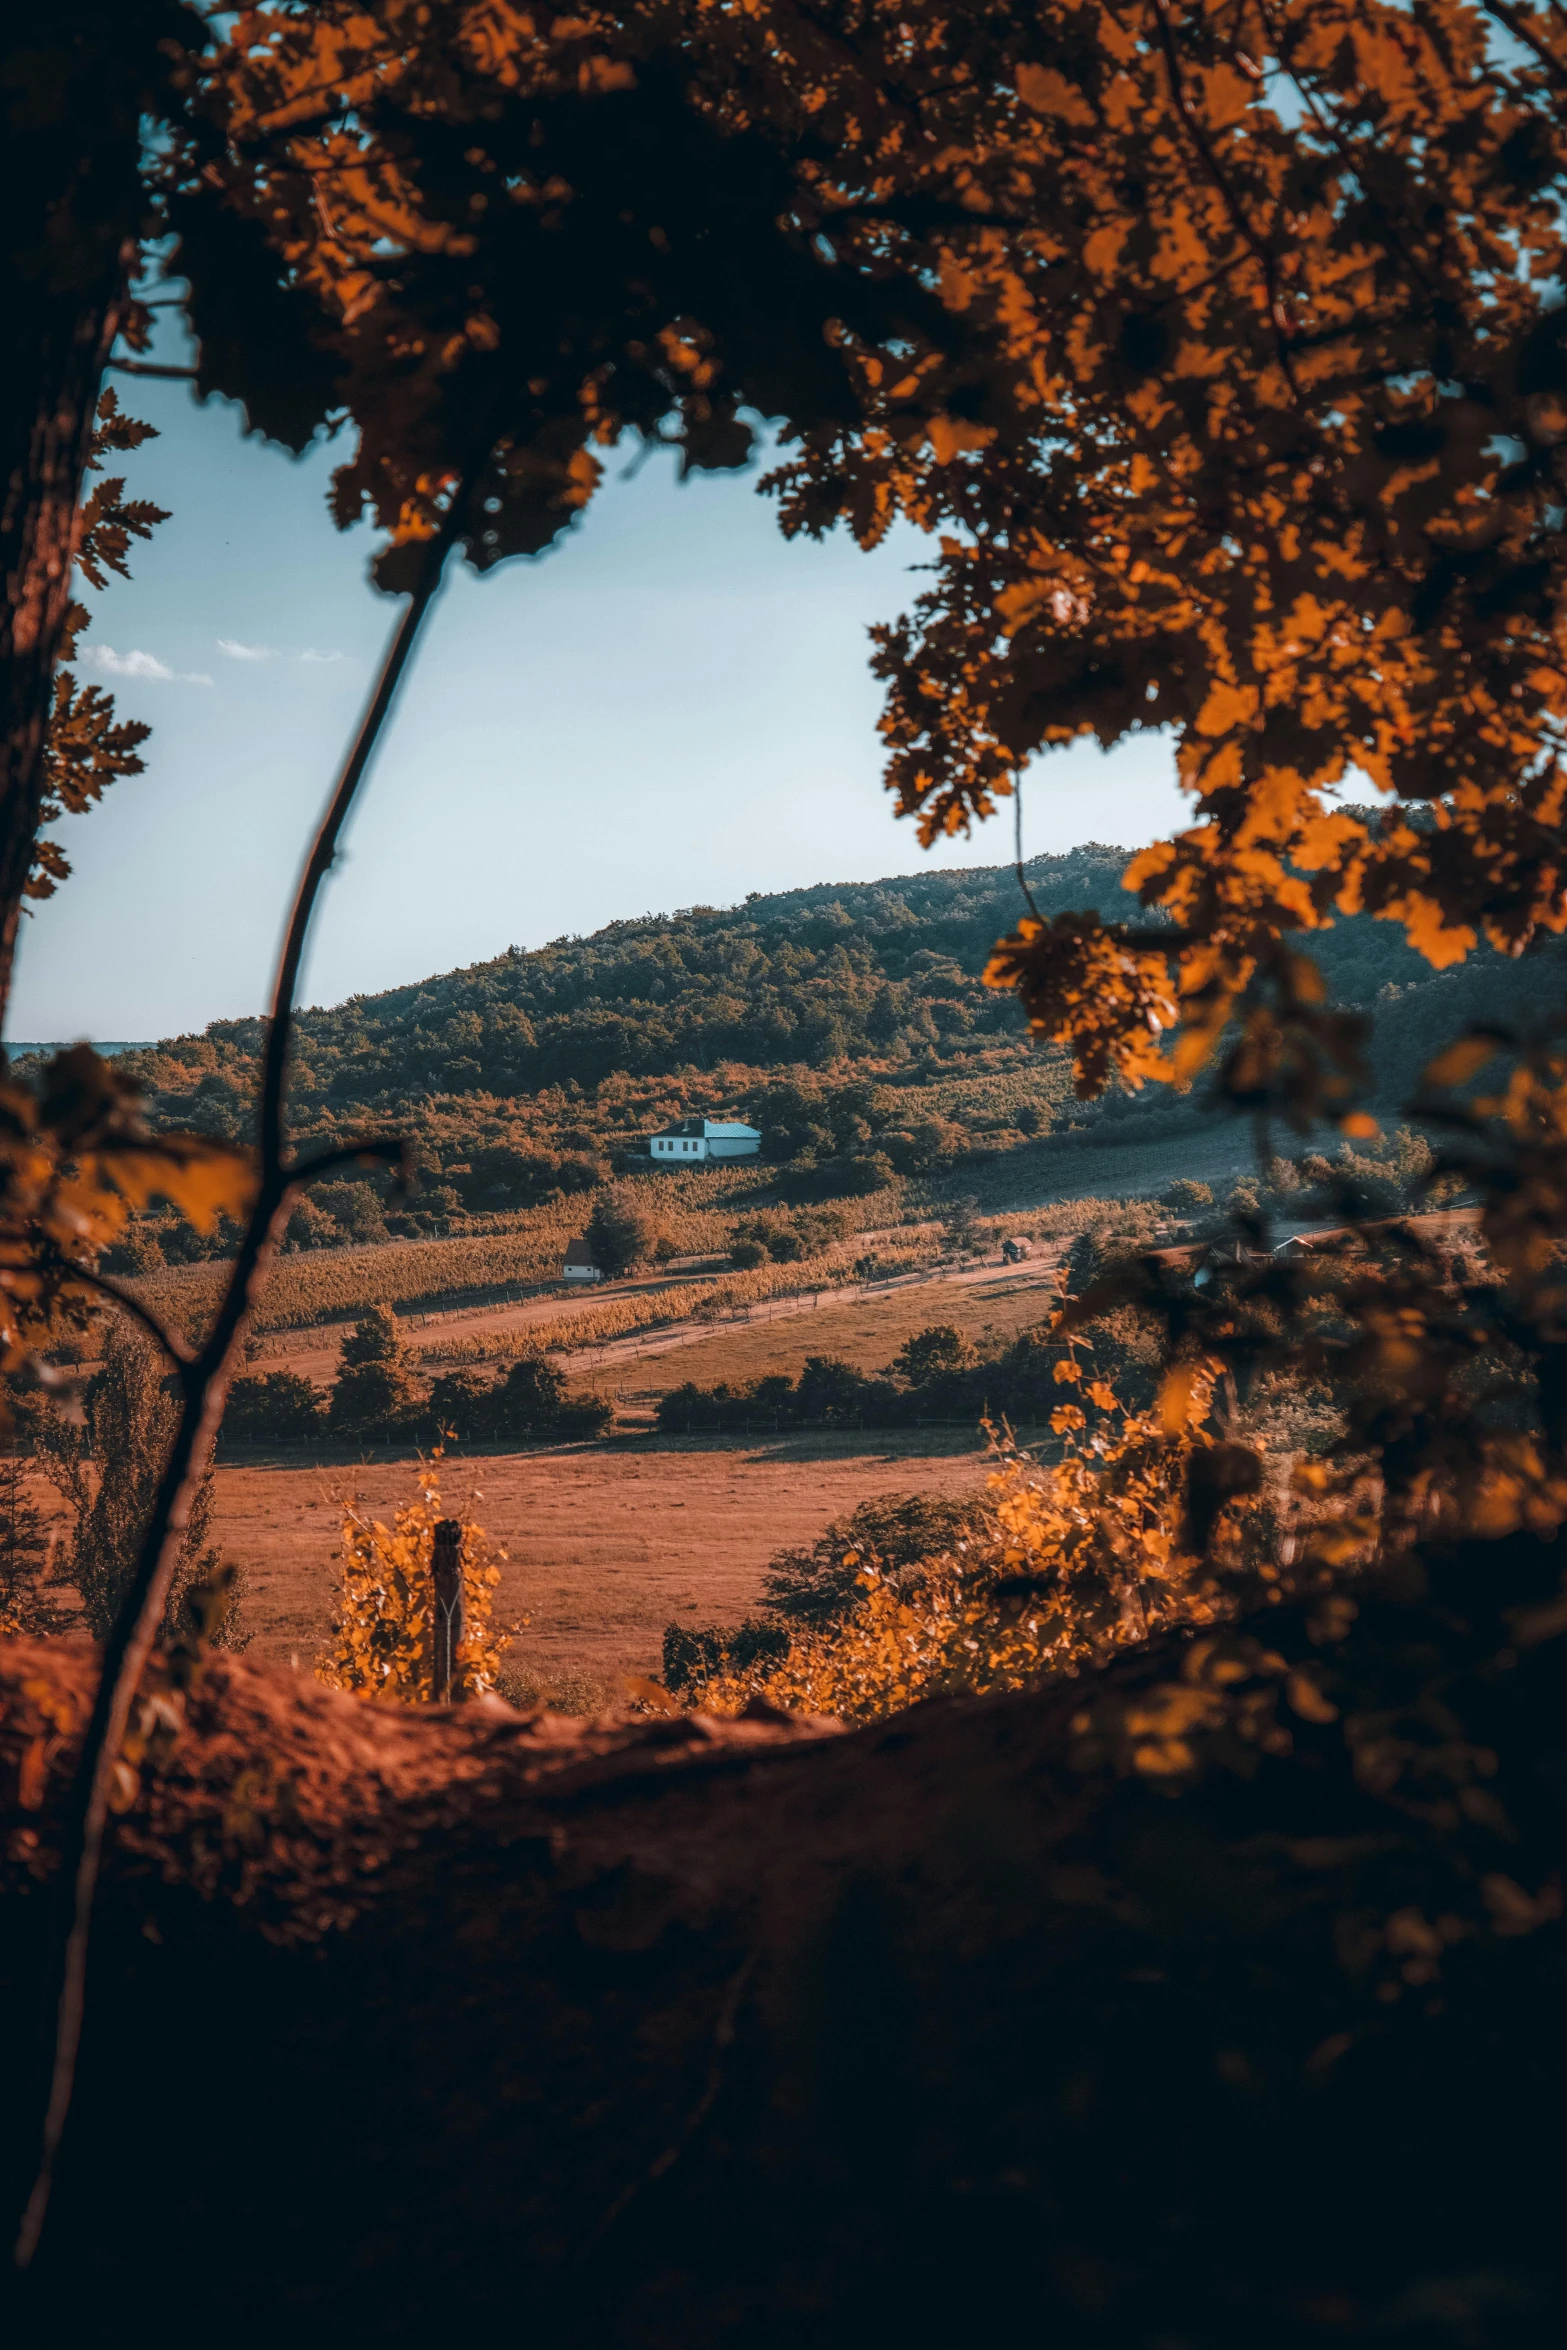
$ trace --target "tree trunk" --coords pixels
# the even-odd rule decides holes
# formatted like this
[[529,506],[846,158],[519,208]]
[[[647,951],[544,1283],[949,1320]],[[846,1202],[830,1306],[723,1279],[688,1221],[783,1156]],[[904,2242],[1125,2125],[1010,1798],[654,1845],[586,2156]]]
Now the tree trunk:
[[0,46],[6,117],[0,144],[0,191],[12,268],[5,298],[6,352],[0,375],[0,763],[0,1020],[9,1001],[21,909],[38,827],[44,743],[71,579],[75,519],[103,372],[123,317],[148,210],[140,172],[141,115],[169,70],[161,42],[178,33],[183,12],[165,0],[59,0],[48,8],[12,10]]
[[[1504,2347],[1558,2339],[1567,2310],[1563,2230],[1567,1624],[1551,1550],[1518,1540],[1430,1564],[1430,1589],[1367,1599],[1353,1625],[1279,1606],[1253,1630],[1160,1640],[1103,1674],[1027,1697],[928,1706],[850,1736],[825,1725],[668,1719],[587,1727],[482,1705],[420,1712],[356,1705],[289,1675],[217,1656],[125,1796],[100,1897],[78,2099],[30,2297],[42,2339],[205,2343],[244,2316],[245,2339],[394,2345],[483,2334],[651,2350],[1038,2342],[1078,2350]],[[33,2134],[21,2095],[56,1818],[95,1670],[87,1650],[25,1642],[0,1652],[0,1788],[14,1790],[0,1897],[0,2026],[9,2180],[19,2201]]]

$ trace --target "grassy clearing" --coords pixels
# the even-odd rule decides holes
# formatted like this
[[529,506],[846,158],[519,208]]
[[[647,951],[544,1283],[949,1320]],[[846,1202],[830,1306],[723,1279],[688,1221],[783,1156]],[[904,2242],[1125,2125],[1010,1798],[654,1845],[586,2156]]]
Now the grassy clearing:
[[[848,1433],[768,1441],[723,1439],[454,1455],[448,1465],[447,1498],[472,1490],[474,1514],[507,1555],[494,1618],[519,1630],[502,1663],[502,1692],[587,1712],[621,1691],[617,1675],[658,1673],[665,1625],[738,1621],[758,1604],[766,1565],[780,1548],[814,1543],[828,1523],[875,1493],[902,1492],[966,1497],[981,1488],[988,1463],[976,1434]],[[245,1615],[257,1657],[297,1662],[305,1675],[330,1634],[342,1499],[386,1523],[414,1486],[416,1465],[406,1458],[332,1466],[226,1464],[217,1471],[216,1540],[247,1572]]]
[[768,1265],[608,1301],[537,1322],[526,1332],[438,1337],[416,1345],[416,1351],[429,1364],[470,1363],[504,1359],[517,1353],[519,1344],[530,1344],[552,1352],[599,1347],[616,1339],[690,1320],[716,1319],[738,1308],[841,1286],[852,1279],[853,1251],[841,1247],[821,1256],[787,1265]]
[[1048,1316],[1056,1300],[1052,1274],[1043,1265],[1025,1276],[999,1270],[979,1281],[932,1281],[784,1317],[726,1323],[707,1337],[634,1365],[617,1365],[608,1376],[629,1402],[650,1402],[684,1383],[740,1385],[774,1373],[797,1377],[809,1355],[831,1356],[869,1374],[885,1367],[909,1338],[933,1324],[950,1324],[978,1348],[1005,1343]]

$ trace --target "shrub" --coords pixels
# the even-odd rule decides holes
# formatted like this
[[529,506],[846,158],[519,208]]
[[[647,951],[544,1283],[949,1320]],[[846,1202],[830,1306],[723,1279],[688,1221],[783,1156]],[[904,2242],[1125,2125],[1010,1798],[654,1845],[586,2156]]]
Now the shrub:
[[[968,1540],[890,1574],[871,1551],[854,1555],[861,1591],[852,1604],[797,1630],[781,1663],[764,1656],[745,1669],[721,1663],[701,1684],[699,1703],[718,1712],[738,1712],[756,1697],[785,1709],[870,1721],[939,1694],[984,1694],[1025,1687],[1103,1656],[1160,1625],[1212,1623],[1224,1604],[1224,1586],[1239,1565],[1253,1503],[1245,1489],[1225,1484],[1231,1450],[1203,1432],[1212,1381],[1204,1374],[1191,1385],[1185,1425],[1123,1413],[1110,1395],[1107,1420],[1086,1436],[1086,1414],[1074,1403],[1059,1407],[1055,1422],[1068,1447],[1060,1463],[1047,1467],[1002,1446],[990,1479],[987,1519]],[[1216,1496],[1200,1549],[1188,1547],[1187,1480]]]
[[982,1513],[978,1502],[886,1493],[869,1499],[829,1525],[813,1546],[777,1552],[764,1575],[764,1607],[774,1615],[803,1626],[820,1626],[840,1618],[865,1597],[865,1565],[874,1559],[881,1572],[896,1574],[949,1550],[977,1525]]
[[355,1368],[374,1363],[395,1363],[402,1358],[403,1344],[396,1315],[390,1306],[383,1304],[372,1307],[360,1320],[341,1346],[341,1360],[344,1367]]
[[969,1367],[977,1360],[973,1346],[952,1325],[931,1325],[909,1337],[890,1366],[894,1375],[913,1388],[925,1387],[934,1380]]
[[663,1635],[663,1683],[672,1693],[692,1692],[699,1704],[701,1690],[707,1681],[720,1676],[749,1673],[759,1667],[780,1664],[789,1651],[789,1633],[784,1627],[749,1617],[733,1629],[686,1628],[671,1622]]
[[515,1363],[495,1391],[495,1423],[500,1433],[514,1437],[547,1436],[578,1438],[600,1435],[613,1422],[613,1409],[595,1396],[572,1395],[560,1370],[537,1355],[529,1355]]
[[237,1377],[231,1385],[222,1434],[225,1441],[248,1442],[297,1441],[321,1432],[326,1421],[315,1385],[301,1374],[285,1369],[259,1375]]
[[752,1238],[743,1238],[735,1241],[730,1252],[730,1262],[736,1270],[750,1270],[769,1260],[768,1246],[760,1240]]
[[473,1373],[459,1370],[441,1375],[432,1382],[425,1415],[441,1439],[471,1440],[493,1433],[497,1425],[496,1388]]
[[504,1552],[492,1549],[483,1531],[462,1509],[448,1510],[441,1493],[442,1455],[438,1448],[425,1465],[416,1494],[398,1508],[391,1529],[346,1505],[342,1522],[336,1616],[331,1649],[316,1663],[316,1678],[327,1686],[365,1699],[388,1699],[405,1704],[428,1702],[432,1691],[433,1595],[432,1568],[435,1524],[455,1514],[462,1525],[461,1561],[465,1630],[456,1658],[459,1681],[455,1693],[468,1698],[493,1689],[507,1637],[494,1632],[491,1620]]
[[1213,1206],[1214,1196],[1211,1186],[1191,1179],[1181,1178],[1171,1183],[1160,1196],[1161,1204],[1173,1212],[1184,1217],[1194,1216]]

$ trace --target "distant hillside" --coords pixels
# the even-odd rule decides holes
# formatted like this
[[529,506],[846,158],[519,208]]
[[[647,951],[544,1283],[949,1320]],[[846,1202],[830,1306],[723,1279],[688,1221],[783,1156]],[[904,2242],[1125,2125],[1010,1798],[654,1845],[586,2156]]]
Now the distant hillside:
[[[426,1189],[418,1229],[456,1213],[510,1211],[595,1182],[654,1127],[683,1109],[745,1109],[768,1129],[770,1153],[820,1190],[867,1188],[893,1174],[930,1173],[1030,1136],[1163,1135],[1202,1116],[1201,1100],[1156,1089],[1087,1106],[1074,1101],[1063,1056],[1030,1048],[1016,1002],[978,983],[991,944],[1023,911],[1015,873],[1009,865],[797,890],[627,922],[301,1016],[291,1104],[300,1139],[322,1139],[370,1121],[414,1134]],[[1358,917],[1311,940],[1335,998],[1377,1012],[1379,1093],[1395,1103],[1429,1053],[1471,1017],[1535,1013],[1561,970],[1559,948],[1509,965],[1487,950],[1457,971],[1436,975],[1405,944],[1398,926]],[[239,1138],[249,1130],[261,1022],[229,1021],[124,1057],[147,1088],[153,1117]],[[1118,886],[1129,852],[1093,843],[1027,867],[1041,909],[1133,910]],[[328,1197],[321,1216],[371,1238],[377,1212],[360,1185],[356,1205]]]

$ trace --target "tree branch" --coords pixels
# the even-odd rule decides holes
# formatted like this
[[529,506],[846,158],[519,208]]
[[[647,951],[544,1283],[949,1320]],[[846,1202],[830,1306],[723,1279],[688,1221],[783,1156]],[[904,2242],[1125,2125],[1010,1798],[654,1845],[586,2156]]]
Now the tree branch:
[[199,371],[192,367],[177,366],[117,359],[112,359],[107,363],[110,370],[136,376],[175,380],[195,380]]
[[460,482],[435,534],[427,541],[418,578],[383,659],[380,675],[303,869],[280,956],[264,1063],[261,1111],[261,1179],[255,1204],[211,1332],[185,1373],[183,1408],[132,1579],[106,1646],[93,1711],[62,1831],[62,1888],[70,1911],[61,1960],[54,2048],[37,2168],[15,2244],[14,2263],[28,2269],[40,2239],[72,2097],[83,2021],[91,1919],[109,1812],[111,1782],[143,1669],[154,1645],[194,1499],[221,1421],[232,1365],[269,1268],[297,1176],[284,1162],[284,1090],[298,974],[312,914],[349,813],[462,524],[466,497]]
[[296,1163],[289,1171],[290,1190],[297,1190],[324,1177],[340,1167],[346,1167],[377,1159],[388,1165],[399,1165],[406,1159],[407,1145],[402,1137],[368,1138],[360,1142],[340,1146],[306,1161]]
[[97,1291],[138,1322],[178,1367],[185,1370],[197,1361],[195,1349],[164,1325],[159,1317],[131,1292],[123,1288],[109,1276],[60,1256],[58,1261],[62,1269],[68,1269],[71,1278]]

